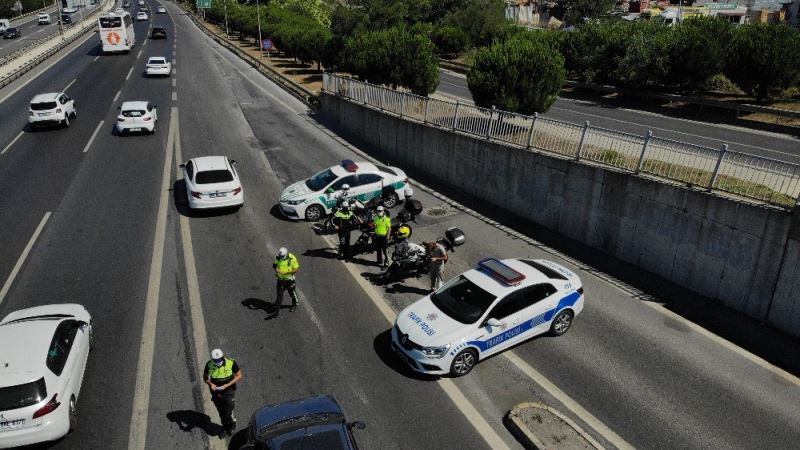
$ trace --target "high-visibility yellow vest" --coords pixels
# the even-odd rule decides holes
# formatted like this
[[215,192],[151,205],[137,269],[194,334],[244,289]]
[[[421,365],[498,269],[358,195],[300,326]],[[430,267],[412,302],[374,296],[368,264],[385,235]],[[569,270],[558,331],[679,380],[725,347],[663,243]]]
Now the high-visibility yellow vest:
[[299,270],[299,263],[296,257],[291,253],[289,253],[286,259],[277,259],[274,261],[275,267],[277,272],[276,275],[279,280],[290,280],[294,279],[294,271]]
[[384,236],[388,235],[389,231],[391,228],[391,219],[386,215],[382,216],[376,215],[372,218],[375,225],[375,234],[378,236]]
[[340,210],[334,214],[335,219],[336,218],[348,220],[352,218],[354,214],[350,211],[346,211]]
[[213,360],[208,361],[207,366],[209,378],[214,382],[226,382],[233,378],[233,370],[234,360],[227,358],[224,359],[224,364],[220,366],[216,365]]

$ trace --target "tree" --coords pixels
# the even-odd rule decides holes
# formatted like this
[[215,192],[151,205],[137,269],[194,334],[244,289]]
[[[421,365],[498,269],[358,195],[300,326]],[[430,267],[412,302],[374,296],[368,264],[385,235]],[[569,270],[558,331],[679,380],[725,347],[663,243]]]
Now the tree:
[[797,84],[800,79],[800,33],[784,25],[748,24],[734,29],[728,48],[725,66],[725,75],[745,91],[756,96],[759,101],[769,98],[787,88]]
[[442,26],[434,29],[431,35],[431,39],[435,45],[439,54],[448,57],[454,57],[466,50],[469,44],[469,36],[461,28],[450,26]]
[[615,85],[636,88],[659,86],[665,82],[665,74],[669,73],[671,60],[669,49],[673,27],[668,27],[656,22],[643,22],[636,26],[630,27],[631,33],[624,43],[624,53],[615,60],[616,67],[612,75],[612,80]]
[[665,85],[676,85],[685,92],[695,92],[702,89],[712,77],[722,72],[724,67],[726,45],[731,40],[732,27],[728,21],[718,17],[697,17],[687,19],[678,27],[671,27],[672,35],[669,41],[669,47],[670,69],[665,81]]
[[632,33],[635,25],[624,22],[614,23],[589,23],[581,25],[573,32],[567,33],[562,42],[561,49],[567,70],[580,76],[588,82],[609,83],[613,81],[617,63],[625,54],[627,40]]
[[611,11],[617,0],[557,0],[556,7],[552,9],[551,14],[566,24],[578,24],[582,23],[584,18],[594,19]]
[[488,45],[497,40],[502,40],[506,35],[509,25],[505,18],[505,2],[501,0],[464,0],[462,6],[450,12],[441,22],[445,25],[460,28],[470,37],[469,46],[481,46]]
[[500,109],[527,114],[547,111],[557,98],[565,78],[564,60],[560,53],[545,41],[532,39],[514,39],[479,49],[475,52],[473,65],[467,76],[468,86],[477,105],[484,107],[496,107]]

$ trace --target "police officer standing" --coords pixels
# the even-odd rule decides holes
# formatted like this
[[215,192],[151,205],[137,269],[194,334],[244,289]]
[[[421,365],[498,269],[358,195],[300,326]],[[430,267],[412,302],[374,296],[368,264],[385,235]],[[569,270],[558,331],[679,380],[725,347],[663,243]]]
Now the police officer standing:
[[388,235],[391,229],[391,219],[388,214],[386,214],[383,206],[378,206],[372,220],[375,226],[375,241],[377,262],[378,266],[386,267],[389,264],[387,252],[388,242]]
[[354,215],[350,208],[349,201],[344,201],[341,206],[341,207],[334,215],[334,225],[337,231],[339,242],[337,258],[341,260],[350,258],[350,247],[351,231],[354,226]]
[[203,380],[208,386],[210,390],[212,401],[217,409],[225,432],[231,436],[236,428],[236,420],[233,414],[236,385],[242,378],[243,374],[237,363],[232,358],[226,358],[221,349],[214,349],[211,353],[211,359],[206,363],[203,375]]
[[292,300],[292,305],[289,312],[294,312],[298,305],[295,276],[296,273],[299,269],[299,263],[296,257],[284,247],[281,247],[273,263],[273,266],[277,281],[276,287],[277,295],[274,305],[274,311],[268,318],[272,319],[278,317],[283,300],[284,291],[288,291],[289,295]]

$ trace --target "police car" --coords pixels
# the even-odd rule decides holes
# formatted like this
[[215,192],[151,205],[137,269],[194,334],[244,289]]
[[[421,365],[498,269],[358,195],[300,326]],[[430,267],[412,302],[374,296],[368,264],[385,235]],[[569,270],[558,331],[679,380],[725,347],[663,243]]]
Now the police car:
[[450,280],[434,293],[419,300],[399,313],[392,331],[392,350],[414,370],[425,374],[463,376],[470,372],[477,362],[540,334],[548,332],[556,336],[562,335],[570,328],[573,318],[583,310],[584,296],[581,282],[578,276],[562,266],[547,260],[513,259],[500,260],[489,258],[480,261],[476,267]]
[[365,202],[387,191],[384,195],[386,207],[391,208],[401,201],[413,195],[413,191],[408,182],[406,174],[397,167],[381,166],[366,162],[354,162],[350,160],[343,160],[340,164],[326,169],[305,180],[292,184],[282,192],[279,202],[281,212],[290,219],[302,219],[316,221],[333,212],[338,197],[341,193],[342,186],[346,184],[350,186],[348,198]]

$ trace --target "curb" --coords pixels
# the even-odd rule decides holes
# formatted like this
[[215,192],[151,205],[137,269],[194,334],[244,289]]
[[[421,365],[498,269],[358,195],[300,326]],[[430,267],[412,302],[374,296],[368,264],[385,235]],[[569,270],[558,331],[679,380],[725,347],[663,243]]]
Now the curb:
[[581,447],[576,447],[573,445],[565,445],[564,448],[593,448],[599,450],[604,450],[604,447],[600,444],[573,421],[560,412],[546,405],[536,402],[525,402],[517,405],[508,412],[507,417],[507,425],[512,433],[526,449],[544,450],[554,448],[553,445],[545,444],[544,438],[536,435],[524,421],[521,416],[522,411],[528,409],[538,409],[546,411],[550,413],[562,421],[584,441],[585,445]]

